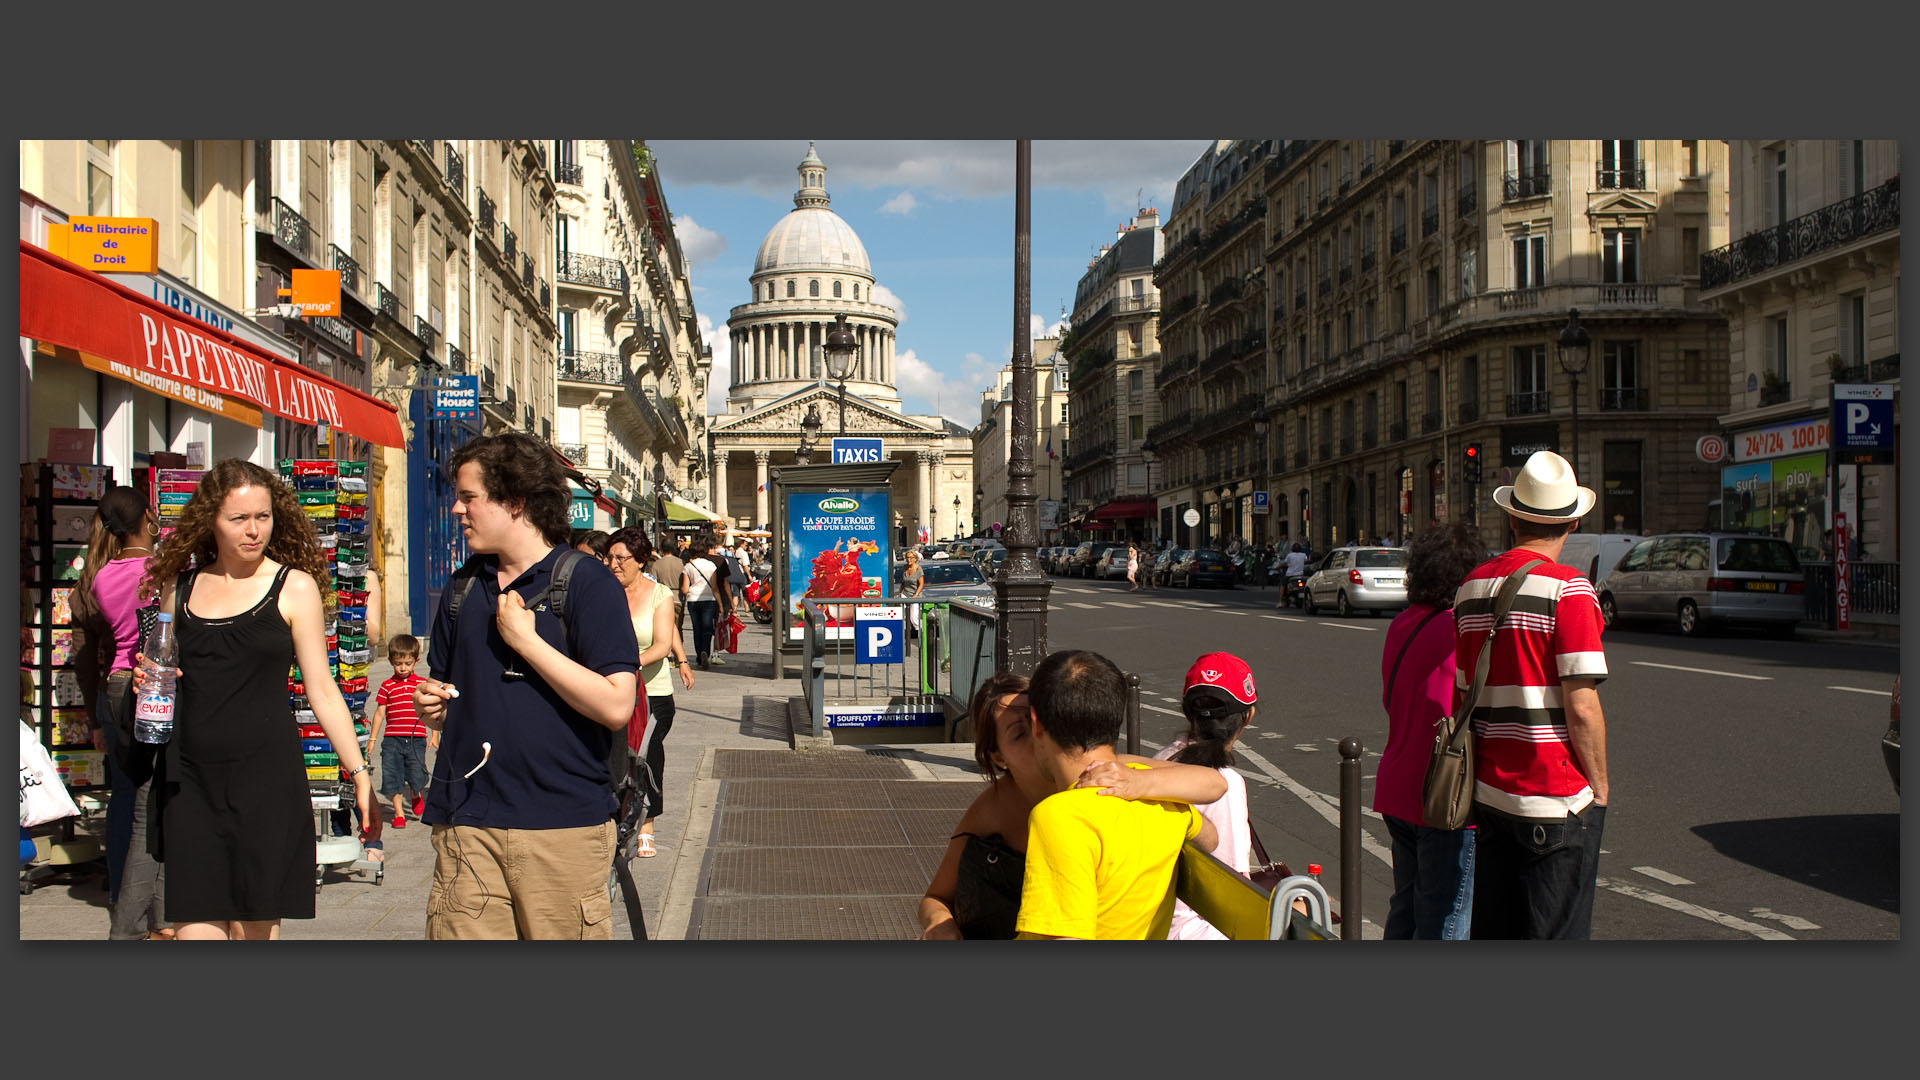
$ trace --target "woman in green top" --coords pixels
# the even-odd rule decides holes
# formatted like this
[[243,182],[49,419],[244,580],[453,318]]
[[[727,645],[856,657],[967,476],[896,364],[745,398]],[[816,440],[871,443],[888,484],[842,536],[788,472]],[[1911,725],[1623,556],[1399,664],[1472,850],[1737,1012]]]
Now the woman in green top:
[[[625,590],[639,648],[640,676],[647,707],[647,726],[629,725],[630,736],[644,738],[647,772],[644,780],[648,816],[638,832],[638,857],[647,858],[657,854],[653,841],[654,822],[663,801],[664,740],[671,727],[675,713],[671,671],[678,671],[685,687],[691,688],[694,679],[677,628],[672,591],[643,572],[655,557],[652,546],[640,529],[630,527],[614,532],[607,545],[607,562]],[[674,662],[670,671],[667,661],[670,656]]]

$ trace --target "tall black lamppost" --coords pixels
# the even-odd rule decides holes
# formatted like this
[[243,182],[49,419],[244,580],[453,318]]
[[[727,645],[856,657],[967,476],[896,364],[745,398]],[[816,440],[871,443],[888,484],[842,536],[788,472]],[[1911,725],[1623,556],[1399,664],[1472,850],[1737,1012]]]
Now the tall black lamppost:
[[1007,526],[1003,538],[1008,553],[1004,569],[994,580],[995,606],[1000,624],[995,646],[995,670],[1000,673],[1030,675],[1047,653],[1047,614],[1050,580],[1040,571],[1036,555],[1037,536],[1034,511],[1033,462],[1035,430],[1035,381],[1031,347],[1030,300],[1031,228],[1030,223],[1030,139],[1016,141],[1015,243],[1011,433]]
[[848,327],[846,314],[837,314],[834,326],[828,331],[823,348],[829,375],[838,382],[839,394],[839,434],[844,437],[846,433],[846,381],[852,370],[859,348],[857,336]]
[[795,453],[796,464],[807,465],[812,463],[813,448],[819,432],[823,424],[818,415],[816,404],[810,404],[801,424],[802,430],[801,442]]
[[1571,381],[1573,467],[1576,476],[1581,476],[1579,430],[1580,377],[1588,365],[1590,350],[1590,334],[1580,323],[1577,309],[1570,309],[1569,318],[1559,337],[1559,362],[1565,372],[1569,374]]
[[961,526],[962,499],[957,494],[954,499],[954,516],[956,539],[960,537],[964,531]]

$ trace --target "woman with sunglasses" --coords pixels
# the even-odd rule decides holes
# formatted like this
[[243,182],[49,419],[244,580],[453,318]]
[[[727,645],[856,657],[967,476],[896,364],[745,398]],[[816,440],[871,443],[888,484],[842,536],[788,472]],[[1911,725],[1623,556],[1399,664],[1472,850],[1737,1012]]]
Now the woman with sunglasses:
[[[628,725],[629,748],[638,752],[643,744],[647,770],[643,783],[647,799],[647,816],[637,833],[638,857],[651,858],[657,854],[653,838],[654,823],[663,802],[664,743],[674,719],[673,672],[677,671],[685,687],[692,688],[693,676],[678,630],[672,591],[644,573],[654,557],[653,547],[641,530],[629,526],[614,533],[607,542],[607,563],[625,590],[640,653],[640,680],[645,712],[636,711],[636,722]],[[645,725],[637,722],[644,715]]]
[[[1039,800],[1052,793],[1040,771],[1032,748],[1026,676],[995,674],[976,690],[969,704],[969,723],[974,735],[975,760],[990,782],[962,816],[918,910],[922,939],[1013,939],[1024,873],[1028,815]],[[1148,772],[1133,778],[1124,797],[1205,805],[1227,794],[1227,781],[1214,769],[1119,754],[1119,761],[1147,766]],[[1095,786],[1086,776],[1077,786]]]

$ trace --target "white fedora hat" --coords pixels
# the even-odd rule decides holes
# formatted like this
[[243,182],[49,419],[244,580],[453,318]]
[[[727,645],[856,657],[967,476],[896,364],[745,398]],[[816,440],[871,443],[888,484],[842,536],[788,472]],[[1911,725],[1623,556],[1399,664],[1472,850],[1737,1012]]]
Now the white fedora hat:
[[1596,496],[1594,490],[1577,484],[1572,466],[1561,456],[1550,451],[1539,451],[1531,455],[1513,484],[1496,488],[1492,496],[1496,505],[1516,517],[1531,521],[1550,524],[1572,521],[1585,515],[1595,506]]

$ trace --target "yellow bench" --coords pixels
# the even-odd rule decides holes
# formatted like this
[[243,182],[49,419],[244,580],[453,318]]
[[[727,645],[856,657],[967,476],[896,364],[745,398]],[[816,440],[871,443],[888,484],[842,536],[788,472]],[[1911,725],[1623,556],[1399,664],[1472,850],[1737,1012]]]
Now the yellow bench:
[[[1331,926],[1330,901],[1323,887],[1314,879],[1300,874],[1284,879],[1272,893],[1237,873],[1226,863],[1189,841],[1177,862],[1174,895],[1231,940],[1338,940]],[[1303,916],[1291,906],[1296,898],[1305,899],[1310,913]]]

